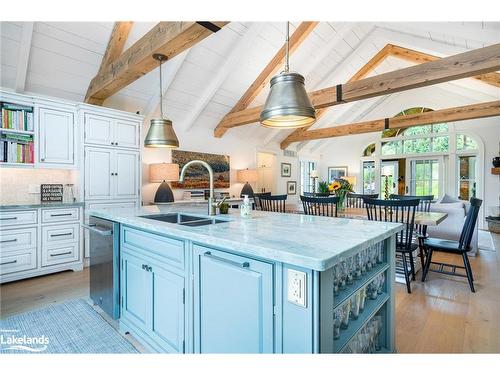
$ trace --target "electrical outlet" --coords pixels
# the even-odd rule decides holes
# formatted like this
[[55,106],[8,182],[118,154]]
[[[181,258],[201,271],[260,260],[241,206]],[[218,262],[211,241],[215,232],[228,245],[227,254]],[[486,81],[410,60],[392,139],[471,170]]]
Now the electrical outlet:
[[34,184],[29,184],[28,190],[29,194],[40,194],[40,185]]
[[288,269],[287,272],[287,286],[288,292],[287,291],[288,298],[287,296],[288,301],[297,305],[304,307],[306,307],[306,273],[299,271]]

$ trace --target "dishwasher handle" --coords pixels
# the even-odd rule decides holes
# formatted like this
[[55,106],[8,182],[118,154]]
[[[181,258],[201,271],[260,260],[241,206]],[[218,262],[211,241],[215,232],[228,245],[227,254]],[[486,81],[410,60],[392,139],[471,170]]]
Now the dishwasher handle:
[[92,224],[88,225],[82,224],[82,227],[98,234],[102,236],[110,236],[113,234],[113,230],[112,229],[108,230],[101,230],[97,229],[97,225],[96,224]]

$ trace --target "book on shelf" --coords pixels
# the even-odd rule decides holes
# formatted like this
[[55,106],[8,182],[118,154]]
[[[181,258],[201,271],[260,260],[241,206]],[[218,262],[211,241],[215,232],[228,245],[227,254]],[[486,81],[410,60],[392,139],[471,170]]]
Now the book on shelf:
[[8,103],[3,102],[0,103],[1,111],[0,124],[0,128],[4,129],[8,129],[26,131],[34,131],[34,124],[33,109],[32,107]]
[[13,140],[6,138],[1,137],[0,140],[0,162],[9,163],[34,163],[34,145],[32,141],[22,142],[18,140]]

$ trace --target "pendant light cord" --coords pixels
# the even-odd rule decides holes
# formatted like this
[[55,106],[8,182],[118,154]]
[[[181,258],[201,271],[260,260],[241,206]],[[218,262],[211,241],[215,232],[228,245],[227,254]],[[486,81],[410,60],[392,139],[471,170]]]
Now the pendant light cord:
[[287,20],[286,25],[286,34],[285,53],[285,65],[284,69],[285,73],[288,73],[289,71],[289,23]]
[[163,113],[163,96],[162,98],[163,93],[162,74],[162,61],[160,58],[159,62],[160,80],[160,107],[161,119],[163,119],[164,118]]

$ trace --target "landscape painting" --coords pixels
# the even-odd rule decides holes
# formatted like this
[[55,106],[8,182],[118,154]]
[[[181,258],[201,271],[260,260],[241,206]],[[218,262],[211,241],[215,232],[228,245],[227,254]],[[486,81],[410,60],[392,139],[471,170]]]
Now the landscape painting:
[[[193,160],[199,160],[207,162],[212,167],[214,174],[214,188],[230,188],[230,157],[226,155],[211,154],[207,153],[174,150],[172,150],[172,163],[178,164],[180,169],[182,169],[184,165]],[[171,183],[173,189],[209,189],[209,173],[203,166],[196,164],[198,165],[192,165],[186,172],[184,184],[176,181]]]

